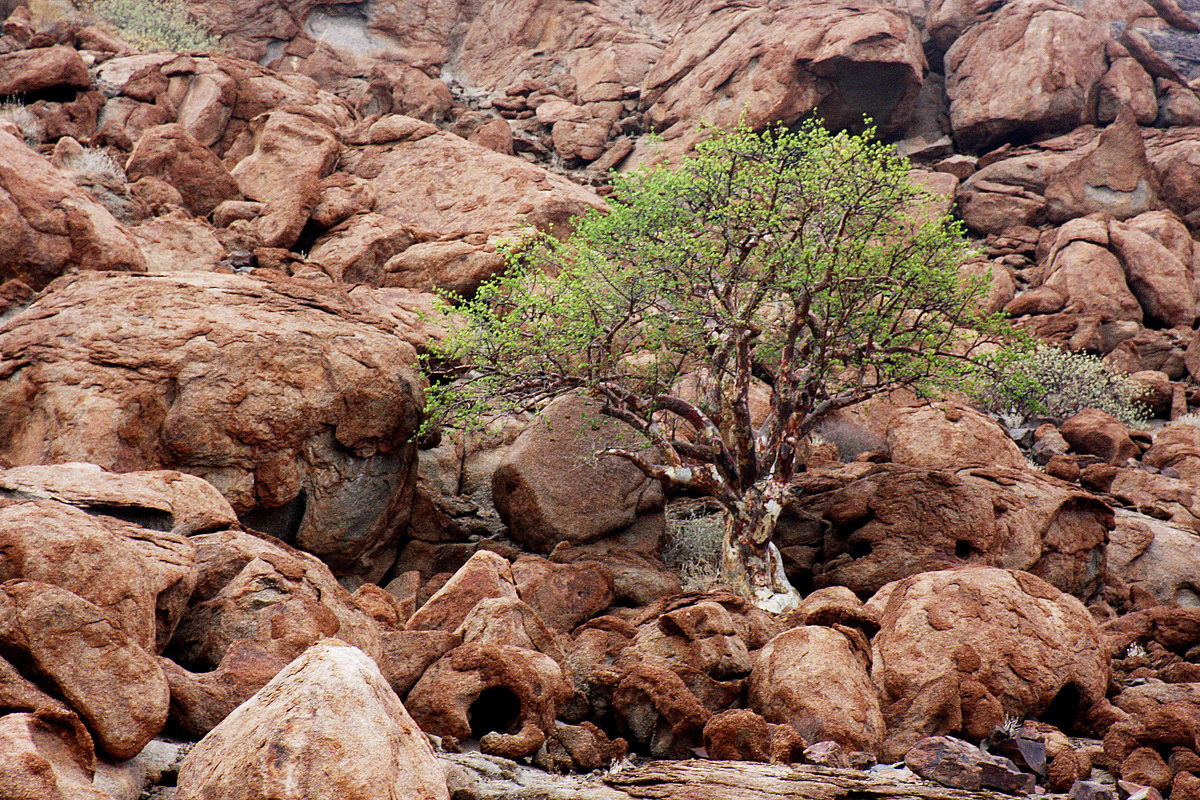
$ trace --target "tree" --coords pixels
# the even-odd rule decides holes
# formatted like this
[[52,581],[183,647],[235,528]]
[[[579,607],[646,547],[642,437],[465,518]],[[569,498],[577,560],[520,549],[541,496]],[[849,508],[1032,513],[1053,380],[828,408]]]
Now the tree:
[[[830,132],[814,123],[758,134],[743,128],[715,135],[677,168],[660,168],[617,177],[608,213],[587,215],[564,242],[544,234],[511,250],[509,269],[455,308],[460,323],[433,355],[456,380],[435,380],[428,409],[475,414],[498,397],[517,407],[531,407],[562,392],[583,391],[599,399],[604,414],[622,421],[655,447],[649,450],[617,445],[599,454],[627,459],[648,476],[715,498],[726,513],[722,578],[761,607],[782,612],[799,602],[772,539],[805,439],[828,414],[902,386],[925,392],[947,385],[960,387],[987,361],[985,344],[1004,337],[1004,324],[980,310],[981,285],[961,280],[957,269],[969,252],[959,224],[929,213],[930,199],[909,181],[907,163],[870,136]],[[766,413],[754,414],[755,389],[770,396]]]

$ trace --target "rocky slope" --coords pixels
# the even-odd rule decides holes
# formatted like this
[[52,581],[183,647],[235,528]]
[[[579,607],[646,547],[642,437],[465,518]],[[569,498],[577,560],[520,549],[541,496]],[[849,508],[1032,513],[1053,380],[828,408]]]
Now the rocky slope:
[[[1200,8],[1187,1],[770,0],[273,3],[193,3],[195,14],[222,37],[223,52],[140,53],[99,27],[50,19],[6,2],[0,63],[0,798],[137,798],[146,786],[175,797],[581,797],[820,796],[990,797],[1042,789],[1087,797],[1200,797],[1200,429],[1188,415],[1200,404],[1200,149]],[[1157,420],[1137,431],[1098,411],[1015,433],[960,403],[890,398],[828,427],[796,485],[777,540],[805,605],[782,620],[722,591],[690,592],[661,556],[680,520],[676,502],[630,468],[590,458],[611,435],[575,397],[556,401],[539,420],[505,419],[483,432],[414,443],[424,386],[416,357],[438,330],[432,291],[469,292],[504,266],[498,245],[604,205],[607,171],[679,156],[702,135],[701,124],[793,122],[815,112],[836,125],[857,126],[867,114],[978,241],[981,256],[963,269],[990,279],[989,304],[1043,339],[1099,355],[1146,386]],[[598,774],[552,784],[542,771]],[[739,771],[695,758],[762,763]]]

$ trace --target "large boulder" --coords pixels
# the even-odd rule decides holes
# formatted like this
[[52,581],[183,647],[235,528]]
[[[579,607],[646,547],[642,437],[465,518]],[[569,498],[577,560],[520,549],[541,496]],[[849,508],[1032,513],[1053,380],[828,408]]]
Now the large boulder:
[[218,157],[177,123],[150,127],[140,135],[125,167],[126,175],[130,183],[146,176],[153,176],[163,180],[178,190],[189,210],[200,216],[208,216],[222,201],[241,199],[238,186]]
[[888,733],[883,748],[884,758],[897,759],[924,736],[947,733],[983,737],[1006,716],[1036,716],[1069,728],[1078,714],[1104,699],[1109,679],[1109,662],[1096,623],[1082,603],[1035,576],[1019,571],[976,566],[920,574],[884,587],[868,604],[881,610],[879,633],[872,639],[872,677],[879,690]]
[[[809,741],[834,740],[848,750],[879,751],[884,739],[884,723],[876,690],[870,679],[870,655],[854,640],[834,628],[807,625],[793,628],[775,637],[756,654],[748,685],[748,705],[769,722],[789,725]],[[858,640],[865,646],[865,638]]]
[[54,500],[0,500],[0,581],[20,578],[51,584],[66,589],[104,609],[130,640],[151,652],[160,652],[166,645],[186,607],[196,580],[195,547],[185,536],[147,529],[112,517],[93,515]]
[[619,444],[635,434],[621,422],[601,417],[598,406],[576,395],[554,400],[509,449],[492,477],[492,498],[502,518],[508,525],[513,539],[536,552],[549,553],[559,542],[584,543],[615,533],[633,524],[639,516],[661,512],[663,500],[662,488],[626,460],[613,456],[597,458],[595,452]]
[[57,89],[61,90],[86,89],[91,85],[87,67],[78,51],[71,47],[56,45],[49,47],[33,48],[0,55],[0,96],[35,94],[44,90]]
[[1015,133],[1029,134],[1065,131],[1094,120],[1096,87],[1108,68],[1104,45],[1112,38],[1106,28],[1056,0],[1016,0],[1000,6],[990,17],[968,28],[948,49],[945,59],[951,123],[960,144],[972,149],[984,149]]
[[811,0],[801,3],[764,3],[751,5],[697,4],[646,77],[642,91],[647,120],[667,141],[678,153],[694,142],[703,122],[726,129],[741,121],[756,130],[774,122],[789,124],[815,111],[826,121],[837,126],[861,125],[864,115],[871,117],[885,132],[898,132],[908,123],[922,82],[925,60],[917,33],[905,14],[884,4],[865,5],[837,0]]
[[216,670],[240,639],[255,642],[286,663],[323,637],[336,636],[376,658],[381,652],[379,625],[334,578],[328,567],[315,557],[278,542],[234,530],[194,536],[198,574],[191,601],[165,654],[187,668],[199,671]]
[[1027,462],[1020,449],[999,423],[978,411],[956,404],[932,403],[898,409],[888,420],[886,442],[891,459],[894,463],[937,469],[954,469],[973,466],[983,467],[990,466],[1016,468],[1027,467]]
[[783,520],[777,540],[785,557],[800,558],[807,551],[806,564],[797,562],[795,580],[811,580],[817,587],[843,585],[865,597],[893,581],[921,572],[972,563],[1030,571],[1069,593],[1088,599],[1100,588],[1103,580],[1107,533],[1112,525],[1112,512],[1098,497],[1031,469],[977,468],[934,470],[891,464],[872,465],[854,464],[804,476]]
[[118,759],[132,758],[162,729],[167,719],[169,695],[167,682],[155,657],[125,634],[101,608],[62,588],[29,580],[9,580],[0,585],[0,651],[30,669],[29,679],[39,682],[47,692],[62,699],[87,725],[99,747]]
[[0,126],[0,239],[6,243],[0,255],[0,278],[18,278],[35,289],[40,289],[61,274],[83,270],[145,272],[145,260],[134,239],[102,205],[76,186],[74,182],[10,132]]
[[411,439],[420,417],[422,379],[416,369],[416,355],[398,322],[364,310],[342,291],[289,281],[267,283],[236,275],[190,273],[139,277],[87,275],[66,279],[0,328],[0,455],[15,465],[83,460],[120,472],[170,466],[204,478],[220,490],[246,522],[326,558],[335,571],[377,580],[391,567],[408,513],[416,446]]
[[1121,509],[1115,512],[1115,524],[1108,547],[1108,571],[1130,586],[1142,589],[1162,603],[1194,608],[1200,606],[1200,580],[1195,566],[1200,563],[1200,534],[1192,527],[1187,527],[1140,513]]
[[445,777],[428,742],[370,658],[358,650],[334,639],[312,646],[248,701],[239,707],[192,749],[180,767],[176,797],[185,800],[219,797],[229,800],[302,800],[325,797],[349,800],[371,800],[402,797],[414,800],[449,800]]

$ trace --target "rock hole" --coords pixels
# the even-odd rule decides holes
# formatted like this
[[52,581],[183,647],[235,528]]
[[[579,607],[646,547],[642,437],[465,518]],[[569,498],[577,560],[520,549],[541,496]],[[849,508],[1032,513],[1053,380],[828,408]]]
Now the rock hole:
[[855,537],[850,539],[847,543],[851,556],[856,559],[865,557],[870,555],[872,551],[872,543],[864,538]]
[[1062,687],[1046,708],[1043,713],[1038,716],[1039,721],[1052,725],[1068,735],[1073,731],[1080,704],[1081,694],[1077,685],[1072,682]]
[[480,738],[489,732],[498,732],[504,734],[516,734],[520,731],[521,707],[519,699],[507,686],[494,686],[484,690],[470,706],[467,714],[473,737]]
[[962,559],[968,558],[971,552],[971,545],[967,540],[956,540],[955,547],[955,557]]

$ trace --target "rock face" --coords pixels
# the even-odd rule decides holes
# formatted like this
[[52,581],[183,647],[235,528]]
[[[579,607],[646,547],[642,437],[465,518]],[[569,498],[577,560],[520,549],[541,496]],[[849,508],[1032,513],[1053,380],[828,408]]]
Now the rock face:
[[869,675],[869,654],[839,630],[818,626],[798,626],[774,638],[756,654],[748,686],[749,706],[769,722],[788,724],[810,741],[832,740],[849,750],[878,752],[883,742],[884,724],[877,694]]
[[917,740],[929,735],[961,732],[968,736],[983,737],[1007,715],[1024,716],[1043,715],[1068,719],[1103,699],[1109,678],[1109,666],[1095,622],[1080,602],[1028,573],[984,567],[969,567],[920,574],[883,588],[868,604],[881,609],[880,630],[872,642],[872,677],[880,692],[887,733],[882,752],[886,759],[900,758]]
[[154,657],[127,636],[102,609],[64,589],[30,580],[10,580],[0,585],[0,652],[14,655],[17,662],[31,664],[35,675],[80,715],[96,739],[96,745],[118,759],[131,758],[164,727],[169,699],[167,682]]
[[366,800],[402,797],[418,800],[449,800],[445,777],[427,741],[372,661],[362,652],[334,639],[314,645],[206,736],[189,754],[180,768],[177,797],[181,800],[197,800],[217,796],[234,800],[307,800],[311,798],[340,798]]
[[131,277],[82,276],[64,281],[0,330],[0,455],[15,464],[86,460],[117,472],[171,466],[201,476],[217,487],[248,522],[327,558],[336,571],[377,578],[390,568],[407,515],[415,446],[408,440],[419,419],[421,380],[415,369],[415,353],[394,322],[360,310],[344,293],[293,282],[267,283],[233,275],[190,273],[186,275]]
[[660,510],[662,503],[662,489],[625,460],[614,457],[596,459],[595,452],[634,434],[620,422],[600,417],[596,406],[578,397],[570,396],[553,401],[543,412],[540,418],[517,439],[493,474],[491,496],[516,541],[537,552],[548,553],[561,541],[579,545],[618,531],[633,524],[639,516]]
[[1200,532],[1129,510],[1117,510],[1115,514],[1115,527],[1111,534],[1109,546],[1109,572],[1132,586],[1140,587],[1162,603],[1176,603],[1185,607],[1200,607],[1200,585],[1193,567],[1200,555]]
[[993,15],[966,30],[946,52],[947,94],[950,100],[950,117],[956,137],[968,148],[983,149],[1014,133],[1065,131],[1094,120],[1095,87],[1108,69],[1104,44],[1110,37],[1105,28],[1055,0],[1020,0],[1003,4]]
[[0,238],[6,243],[0,256],[0,277],[18,279],[39,290],[60,274],[82,270],[146,271],[145,261],[134,239],[105,208],[80,189],[46,160],[6,130],[0,129]]
[[0,715],[0,783],[7,798],[39,798],[43,800],[111,800],[111,795],[92,787],[95,758],[86,735],[81,736],[69,726],[56,721],[49,716],[20,713]]
[[795,529],[787,522],[778,540],[784,553],[809,553],[811,579],[818,586],[844,585],[863,597],[894,581],[923,571],[973,563],[1030,571],[1069,593],[1088,598],[1099,589],[1104,573],[1106,533],[1113,523],[1110,509],[1095,496],[1029,469],[971,468],[955,470],[931,470],[891,464],[871,465],[855,464],[803,476],[793,507],[796,514],[818,513],[825,524],[800,523]]

